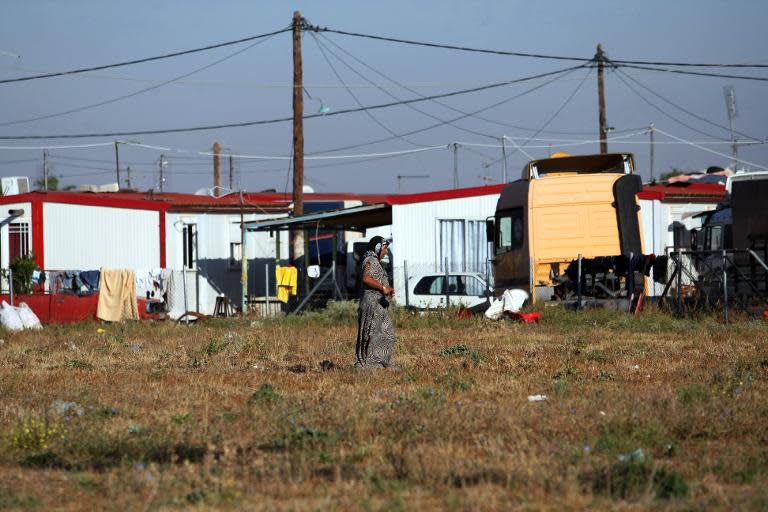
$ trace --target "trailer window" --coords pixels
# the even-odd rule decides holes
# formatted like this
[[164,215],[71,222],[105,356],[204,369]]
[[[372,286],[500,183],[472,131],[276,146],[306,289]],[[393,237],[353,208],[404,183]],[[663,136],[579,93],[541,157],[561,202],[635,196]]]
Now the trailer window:
[[522,208],[519,208],[498,213],[496,222],[497,230],[495,241],[495,245],[496,253],[504,252],[522,247],[524,239],[524,221]]
[[711,228],[710,243],[709,250],[719,250],[723,248],[722,239],[722,226],[713,226]]

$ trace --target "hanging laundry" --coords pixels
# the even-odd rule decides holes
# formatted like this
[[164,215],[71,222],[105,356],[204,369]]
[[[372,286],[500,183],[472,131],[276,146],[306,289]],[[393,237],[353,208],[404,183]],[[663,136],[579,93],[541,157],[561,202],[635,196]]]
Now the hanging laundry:
[[290,295],[297,295],[297,282],[298,272],[296,267],[292,266],[282,267],[278,266],[276,269],[277,297],[282,303],[287,303]]
[[135,283],[135,273],[131,270],[122,269],[118,270],[101,270],[100,288],[97,309],[97,317],[103,320],[114,322],[125,320],[139,320],[138,306]]

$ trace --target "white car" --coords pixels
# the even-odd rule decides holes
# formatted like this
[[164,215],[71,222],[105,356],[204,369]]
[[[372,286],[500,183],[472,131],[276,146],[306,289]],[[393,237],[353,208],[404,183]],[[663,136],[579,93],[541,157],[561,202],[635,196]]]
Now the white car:
[[480,307],[488,302],[488,298],[492,292],[489,288],[482,274],[469,272],[448,272],[446,285],[446,273],[435,273],[409,276],[408,283],[408,306],[419,309],[432,309],[445,307],[447,302],[454,307],[463,306],[469,308]]

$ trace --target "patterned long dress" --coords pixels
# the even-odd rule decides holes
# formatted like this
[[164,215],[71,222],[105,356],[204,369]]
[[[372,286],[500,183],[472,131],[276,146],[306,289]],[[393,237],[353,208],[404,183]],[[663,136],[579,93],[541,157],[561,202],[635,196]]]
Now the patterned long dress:
[[358,313],[358,331],[356,345],[356,367],[375,368],[384,368],[391,367],[395,340],[394,326],[388,313],[389,299],[379,291],[369,287],[362,280],[362,276],[368,275],[372,277],[383,285],[389,286],[389,279],[379,260],[373,252],[369,251],[364,257],[360,271],[361,281],[360,285],[361,289]]

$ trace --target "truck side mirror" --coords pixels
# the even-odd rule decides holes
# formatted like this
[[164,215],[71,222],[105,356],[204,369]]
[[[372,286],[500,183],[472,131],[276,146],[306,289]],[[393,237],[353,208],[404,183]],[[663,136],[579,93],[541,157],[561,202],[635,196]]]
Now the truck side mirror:
[[493,219],[486,219],[486,236],[487,242],[492,242],[494,241],[495,231],[495,224]]

